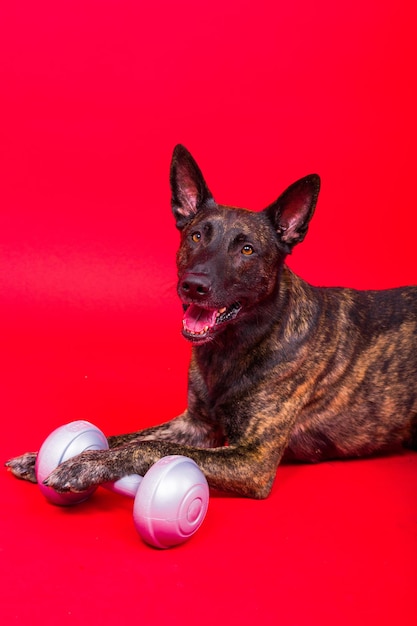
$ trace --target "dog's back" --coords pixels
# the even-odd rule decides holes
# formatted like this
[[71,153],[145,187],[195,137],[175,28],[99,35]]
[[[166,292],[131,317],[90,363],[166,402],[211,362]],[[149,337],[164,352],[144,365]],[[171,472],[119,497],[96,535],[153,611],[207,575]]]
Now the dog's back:
[[299,370],[306,379],[304,387],[305,403],[294,426],[286,452],[286,458],[315,461],[331,458],[362,456],[391,449],[401,444],[417,449],[417,286],[378,291],[357,291],[349,289],[312,288],[291,273],[290,283],[297,283],[297,299],[302,305],[292,304],[298,312],[298,328],[304,316],[302,311],[307,308],[310,322],[305,321],[305,338],[298,349]]

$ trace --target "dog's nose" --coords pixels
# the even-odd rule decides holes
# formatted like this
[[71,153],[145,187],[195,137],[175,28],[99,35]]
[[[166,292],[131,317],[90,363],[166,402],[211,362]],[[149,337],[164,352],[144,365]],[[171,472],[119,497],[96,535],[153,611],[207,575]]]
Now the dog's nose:
[[211,287],[209,277],[202,274],[187,273],[182,279],[180,283],[180,289],[181,295],[188,299],[199,300],[203,300],[207,298],[211,290]]

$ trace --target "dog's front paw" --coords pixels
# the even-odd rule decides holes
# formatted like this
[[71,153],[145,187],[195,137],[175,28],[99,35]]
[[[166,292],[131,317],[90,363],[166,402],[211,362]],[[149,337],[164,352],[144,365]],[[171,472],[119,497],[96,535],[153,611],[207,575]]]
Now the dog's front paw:
[[11,459],[5,463],[6,466],[13,475],[20,479],[26,480],[36,484],[37,480],[35,470],[35,465],[37,456],[37,452],[29,452],[19,456]]
[[91,487],[108,481],[108,471],[105,461],[105,451],[87,451],[61,464],[44,480],[44,484],[60,493],[70,492],[79,493],[86,491]]

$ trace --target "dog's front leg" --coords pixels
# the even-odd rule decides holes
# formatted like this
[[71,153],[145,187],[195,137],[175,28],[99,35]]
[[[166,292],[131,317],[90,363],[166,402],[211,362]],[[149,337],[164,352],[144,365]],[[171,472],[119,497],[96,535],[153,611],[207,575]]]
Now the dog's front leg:
[[183,455],[193,459],[204,473],[211,487],[239,495],[258,499],[267,497],[270,493],[279,461],[282,456],[289,434],[288,424],[280,420],[267,427],[261,418],[258,427],[252,424],[250,428],[246,428],[241,437],[234,437],[228,446],[206,448],[161,440],[136,441],[105,451],[88,451],[60,465],[47,479],[46,484],[60,492],[71,491],[77,492],[86,490],[92,485],[116,480],[126,475],[137,473],[143,476],[151,465],[164,456],[175,454]]
[[[51,473],[46,482],[51,487],[59,491],[84,491],[92,485],[116,480],[130,474],[144,475],[150,467],[162,457],[175,454],[187,456],[194,460],[203,472],[212,488],[258,499],[267,497],[272,487],[278,465],[286,448],[297,415],[306,399],[303,393],[291,393],[299,386],[294,381],[290,389],[283,384],[281,394],[271,393],[275,387],[275,379],[270,384],[248,394],[231,395],[224,404],[219,405],[215,414],[210,421],[206,413],[194,413],[191,408],[182,416],[164,425],[138,433],[129,441],[117,440],[121,445],[105,451],[88,451],[62,464]],[[227,439],[228,445],[223,445],[223,440],[212,447],[207,447],[209,432],[214,439],[220,431]],[[157,437],[165,432],[165,439]]]
[[[134,433],[108,437],[109,448],[116,448],[122,446],[132,446],[142,441],[151,441],[158,440],[205,448],[223,445],[224,439],[220,431],[212,424],[206,421],[193,419],[187,410],[182,415],[163,424],[145,429]],[[27,452],[6,462],[6,468],[16,477],[36,484],[37,480],[35,469],[37,452]],[[90,468],[93,460],[89,459]]]
[[162,424],[144,429],[136,432],[108,437],[109,448],[116,448],[127,445],[133,445],[145,441],[163,441],[201,448],[219,447],[223,445],[225,441],[223,432],[218,425],[207,419],[203,419],[200,414],[198,419],[193,418],[191,412],[187,410],[184,413],[173,419]]
[[19,479],[26,480],[33,483],[37,483],[37,480],[35,470],[36,460],[37,456],[37,452],[28,452],[16,457],[12,458],[5,463],[6,466],[13,475]]
[[64,463],[51,473],[45,483],[60,492],[81,492],[96,484],[115,481],[125,475],[137,473],[143,476],[151,465],[164,456],[175,454],[183,455],[193,459],[204,473],[211,487],[243,496],[257,498],[265,498],[270,493],[276,470],[277,463],[260,448],[230,446],[212,449],[199,449],[166,442],[151,441],[138,443],[133,447],[128,446],[104,451],[88,451]]

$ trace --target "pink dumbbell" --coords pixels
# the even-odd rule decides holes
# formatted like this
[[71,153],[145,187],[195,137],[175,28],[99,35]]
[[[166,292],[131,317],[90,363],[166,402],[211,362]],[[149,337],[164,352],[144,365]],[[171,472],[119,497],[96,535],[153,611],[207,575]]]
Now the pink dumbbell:
[[[166,548],[183,543],[199,529],[207,512],[209,497],[209,490],[206,478],[194,461],[188,457],[173,455],[161,459],[151,467],[144,477],[137,475],[126,476],[113,483],[102,485],[118,493],[135,498],[133,515],[136,528],[141,537],[149,544],[159,548]],[[108,450],[108,443],[104,434],[94,425],[81,419],[62,426],[53,431],[43,443],[38,454],[36,464],[36,474],[40,489],[48,500],[59,505],[71,505],[84,501],[95,491],[96,486],[82,493],[59,493],[42,483],[56,467],[65,461],[87,450]]]

